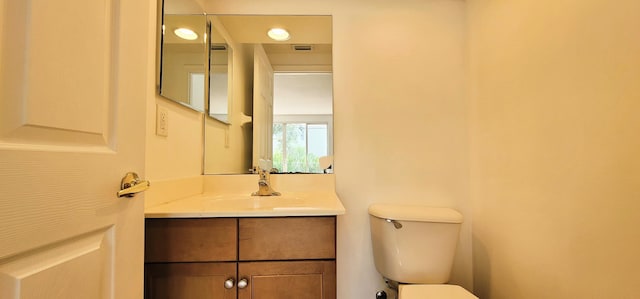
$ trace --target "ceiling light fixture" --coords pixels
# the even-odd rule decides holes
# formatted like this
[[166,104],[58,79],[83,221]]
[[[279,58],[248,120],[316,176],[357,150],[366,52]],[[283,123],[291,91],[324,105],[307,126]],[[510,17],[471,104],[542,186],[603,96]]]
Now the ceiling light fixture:
[[268,31],[267,35],[272,39],[276,41],[285,41],[290,39],[290,35],[288,31],[286,29],[280,28],[272,28]]
[[174,34],[179,37],[186,40],[194,40],[198,38],[198,36],[193,30],[186,28],[178,28],[174,30]]

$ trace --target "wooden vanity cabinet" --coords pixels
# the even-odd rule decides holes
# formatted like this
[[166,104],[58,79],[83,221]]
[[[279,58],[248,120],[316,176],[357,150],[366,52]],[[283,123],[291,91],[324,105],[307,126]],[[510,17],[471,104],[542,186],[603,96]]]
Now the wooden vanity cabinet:
[[[336,216],[317,217],[212,218],[190,219],[147,219],[145,238],[145,298],[160,298],[289,299],[336,299],[336,266],[335,262]],[[225,290],[224,283],[231,278],[234,282],[234,287]]]
[[225,281],[237,277],[237,218],[166,219],[146,219],[145,224],[145,298],[162,299],[209,299],[233,299],[237,297],[235,287],[229,288],[224,287]]

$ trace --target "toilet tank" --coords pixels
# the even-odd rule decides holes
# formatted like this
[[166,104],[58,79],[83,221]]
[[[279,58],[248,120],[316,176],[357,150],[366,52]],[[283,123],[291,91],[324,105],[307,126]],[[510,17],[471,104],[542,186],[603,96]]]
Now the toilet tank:
[[455,254],[460,228],[463,218],[461,214],[455,210],[448,208],[438,208],[419,205],[374,204],[369,207],[370,223],[374,260],[377,271],[388,279],[403,283],[439,284],[448,282]]

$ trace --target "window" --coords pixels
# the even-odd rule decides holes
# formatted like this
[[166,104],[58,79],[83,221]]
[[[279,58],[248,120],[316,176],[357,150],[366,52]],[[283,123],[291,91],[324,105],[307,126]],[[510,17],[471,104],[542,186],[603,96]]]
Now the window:
[[329,155],[329,146],[328,123],[301,123],[297,122],[293,123],[278,122],[273,124],[273,167],[283,172],[295,172],[324,173],[319,164],[318,158]]
[[204,111],[205,87],[205,78],[204,73],[193,72],[189,72],[189,104],[194,108],[199,111]]

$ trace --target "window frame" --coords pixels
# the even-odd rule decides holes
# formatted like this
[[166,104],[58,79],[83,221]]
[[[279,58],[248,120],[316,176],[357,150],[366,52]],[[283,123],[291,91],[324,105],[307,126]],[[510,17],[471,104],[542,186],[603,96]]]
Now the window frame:
[[[333,155],[333,119],[332,115],[274,115],[273,125],[279,124],[283,124],[282,137],[283,166],[287,165],[285,162],[287,157],[286,144],[287,146],[286,135],[286,124],[305,124],[305,173],[310,173],[308,169],[309,165],[308,156],[309,152],[308,125],[327,125],[327,156]],[[284,168],[279,170],[282,172],[289,172]]]

